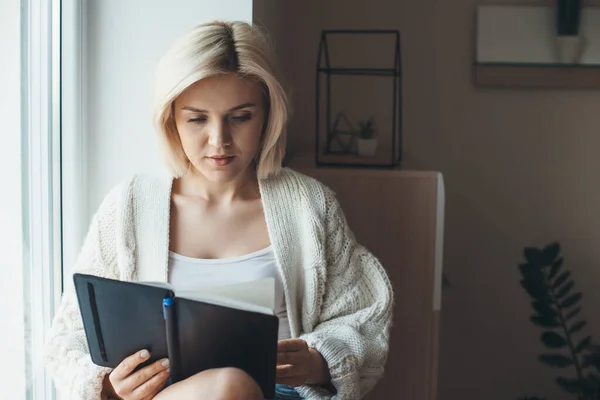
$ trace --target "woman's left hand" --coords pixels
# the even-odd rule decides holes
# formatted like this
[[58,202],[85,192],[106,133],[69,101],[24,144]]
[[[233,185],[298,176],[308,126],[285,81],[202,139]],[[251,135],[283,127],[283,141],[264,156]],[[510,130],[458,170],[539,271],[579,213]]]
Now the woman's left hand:
[[325,361],[319,352],[309,347],[305,341],[300,339],[287,339],[278,342],[278,355],[276,379],[277,383],[295,387],[305,384],[321,384],[328,381],[328,370]]

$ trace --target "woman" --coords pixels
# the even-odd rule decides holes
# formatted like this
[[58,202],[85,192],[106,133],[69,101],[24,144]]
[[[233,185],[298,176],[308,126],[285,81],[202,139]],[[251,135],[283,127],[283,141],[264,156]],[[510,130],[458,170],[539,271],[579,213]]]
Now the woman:
[[[278,346],[277,395],[279,399],[353,399],[362,397],[381,377],[387,354],[393,296],[389,280],[377,259],[357,243],[331,190],[312,179],[280,166],[284,155],[288,107],[286,95],[275,76],[272,51],[265,36],[257,28],[245,23],[216,22],[200,25],[179,39],[162,59],[157,68],[155,120],[170,171],[169,177],[136,176],[109,192],[95,215],[74,271],[122,280],[169,281],[177,288],[193,289],[208,285],[235,283],[269,275],[276,279],[281,334]],[[205,371],[170,386],[168,360],[162,360],[136,371],[136,367],[150,356],[146,349],[132,355],[112,371],[92,364],[73,287],[69,284],[54,321],[46,352],[46,364],[59,389],[71,399],[121,398],[127,400],[156,399],[262,399],[262,393],[254,381],[242,371],[230,367]]]

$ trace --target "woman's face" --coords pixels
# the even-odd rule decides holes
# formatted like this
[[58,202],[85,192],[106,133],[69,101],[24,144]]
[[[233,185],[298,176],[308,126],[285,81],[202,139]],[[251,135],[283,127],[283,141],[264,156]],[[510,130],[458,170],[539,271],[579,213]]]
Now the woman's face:
[[259,84],[230,74],[204,79],[191,86],[176,99],[174,106],[175,121],[184,151],[194,168],[206,178],[214,182],[230,182],[243,176],[251,166],[253,160],[259,151],[265,118],[265,107],[263,93]]

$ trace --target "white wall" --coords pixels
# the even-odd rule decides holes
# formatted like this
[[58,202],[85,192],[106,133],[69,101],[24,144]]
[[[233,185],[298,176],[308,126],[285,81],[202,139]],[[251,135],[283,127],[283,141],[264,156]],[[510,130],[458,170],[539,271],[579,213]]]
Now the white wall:
[[106,194],[113,186],[135,173],[163,171],[163,166],[151,120],[154,66],[175,38],[199,23],[217,19],[252,21],[252,0],[176,0],[168,2],[160,0],[92,0],[81,2],[70,0],[63,0],[63,136],[64,169],[63,174],[64,196],[64,256],[66,277],[75,260],[91,218]]
[[0,365],[0,386],[3,397],[17,400],[25,399],[25,386],[23,304],[23,272],[21,194],[21,154],[20,85],[20,0],[1,0],[0,5],[0,53],[2,57],[0,64],[0,87],[2,91],[0,98],[0,119],[2,123],[2,146],[0,146],[0,175],[5,195],[0,196],[0,269],[2,276],[0,283],[0,307],[4,310],[2,314],[3,327],[0,331],[0,352],[4,360]]
[[154,65],[176,37],[199,23],[217,19],[252,21],[252,0],[176,0],[167,2],[162,0],[90,0],[85,15],[87,19],[87,41],[84,120],[87,141],[88,195],[87,209],[88,217],[95,211],[106,193],[118,182],[133,173],[160,171],[163,167],[156,141],[156,135],[151,122]]

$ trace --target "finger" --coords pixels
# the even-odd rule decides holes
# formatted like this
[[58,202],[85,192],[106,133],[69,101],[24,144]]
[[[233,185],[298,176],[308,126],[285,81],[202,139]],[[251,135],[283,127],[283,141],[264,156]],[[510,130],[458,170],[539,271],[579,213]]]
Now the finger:
[[287,378],[297,376],[300,374],[297,367],[294,365],[281,365],[276,367],[276,377],[279,378]]
[[168,380],[167,378],[167,381],[158,387],[155,391],[144,398],[141,400],[153,400],[165,387]]
[[159,385],[157,389],[141,400],[153,400],[166,386],[168,382],[168,378],[160,385]]
[[293,352],[300,351],[308,349],[308,345],[304,340],[298,339],[286,339],[278,342],[278,352]]
[[280,352],[277,356],[277,364],[281,365],[290,364],[298,364],[302,362],[303,362],[304,358],[303,353],[299,352]]
[[165,384],[162,385],[156,390],[154,392],[143,398],[140,399],[142,400],[151,400],[155,399],[158,394],[163,390],[166,384],[166,381]]
[[141,385],[132,391],[132,395],[136,398],[145,398],[157,393],[162,389],[167,382],[169,378],[170,374],[170,370],[168,369],[162,371],[158,373]]
[[150,357],[150,353],[146,350],[143,350],[128,357],[124,360],[112,371],[111,376],[111,382],[115,383],[123,380],[133,372],[138,365],[145,361]]
[[166,370],[169,366],[168,358],[167,359],[159,360],[150,365],[143,368],[126,378],[122,383],[122,387],[124,391],[129,392],[133,392],[139,387],[143,385],[150,380],[156,375]]

